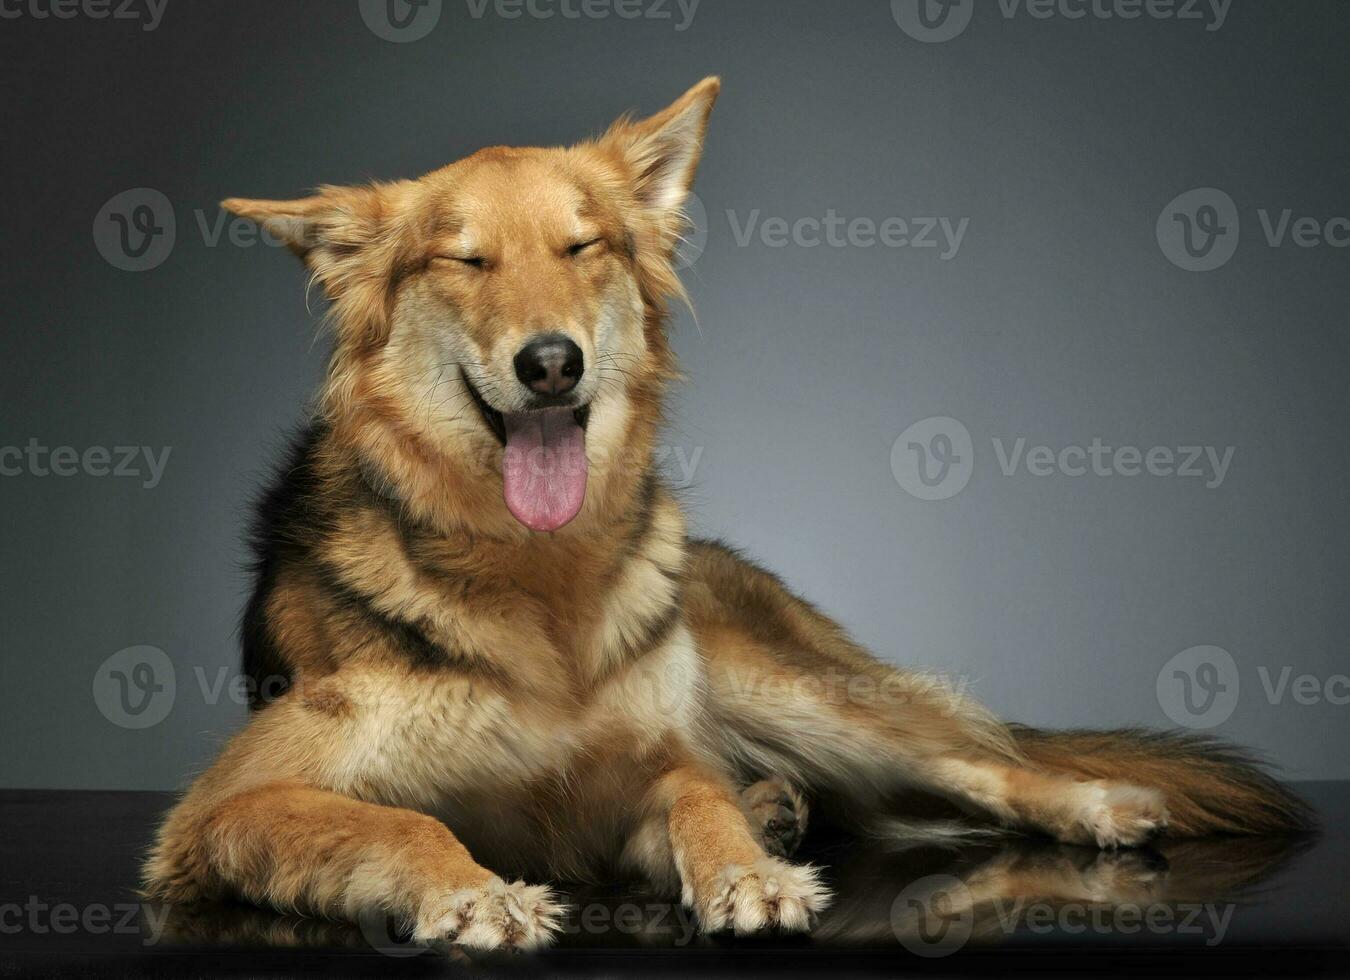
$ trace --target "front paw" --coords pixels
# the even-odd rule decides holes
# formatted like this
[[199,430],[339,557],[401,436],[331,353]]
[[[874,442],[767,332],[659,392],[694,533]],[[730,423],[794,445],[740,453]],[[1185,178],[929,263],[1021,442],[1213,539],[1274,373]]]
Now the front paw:
[[749,865],[732,865],[723,869],[703,892],[691,898],[704,932],[715,932],[731,929],[738,935],[748,935],[776,928],[788,931],[805,931],[810,927],[814,915],[825,908],[830,900],[829,891],[820,883],[818,869],[804,865],[792,865],[773,857],[764,857]]
[[424,903],[414,930],[414,941],[427,944],[444,943],[480,950],[514,949],[529,950],[547,944],[559,928],[563,910],[547,887],[527,885],[523,882],[507,883],[495,876],[483,887],[458,890]]

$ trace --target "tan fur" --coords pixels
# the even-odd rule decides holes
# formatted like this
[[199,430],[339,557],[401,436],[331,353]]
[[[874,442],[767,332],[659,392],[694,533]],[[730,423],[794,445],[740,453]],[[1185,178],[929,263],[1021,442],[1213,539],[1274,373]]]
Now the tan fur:
[[[708,930],[805,929],[829,899],[815,872],[766,853],[770,822],[785,808],[805,823],[805,794],[876,813],[898,789],[917,788],[1004,824],[1104,846],[1138,843],[1179,811],[1192,831],[1207,830],[1204,804],[1128,784],[1126,768],[1097,771],[1003,723],[942,681],[885,667],[769,575],[717,546],[687,542],[683,513],[652,470],[663,395],[676,370],[665,333],[666,301],[684,296],[671,262],[718,82],[709,78],[650,120],[622,120],[597,140],[562,149],[491,148],[415,181],[325,190],[299,201],[228,200],[224,205],[284,237],[331,300],[335,342],[314,442],[304,459],[303,516],[273,542],[255,601],[253,639],[292,686],[259,710],[165,820],[144,872],[149,893],[176,901],[232,894],[281,908],[352,919],[371,910],[402,915],[419,939],[478,947],[533,946],[549,938],[559,911],[544,888],[498,877],[593,879],[632,873],[685,897]],[[581,513],[553,535],[528,531],[502,501],[502,447],[473,400],[474,389],[499,412],[524,410],[511,358],[539,330],[562,331],[582,349],[588,368],[576,390],[590,409],[586,448],[591,473]],[[1220,829],[1244,829],[1236,815]]]

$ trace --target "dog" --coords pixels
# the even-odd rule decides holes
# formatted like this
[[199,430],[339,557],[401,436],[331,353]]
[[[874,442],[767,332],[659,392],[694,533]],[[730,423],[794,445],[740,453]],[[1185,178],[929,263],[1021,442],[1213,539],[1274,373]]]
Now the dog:
[[254,221],[300,256],[330,302],[334,354],[311,421],[260,504],[254,533],[255,587],[243,617],[244,668],[259,696],[247,723],[165,817],[143,869],[146,894],[176,903],[225,897],[350,921],[373,912],[401,917],[415,940],[477,949],[534,948],[551,939],[565,910],[547,883],[639,878],[689,905],[705,932],[805,931],[830,899],[819,869],[790,861],[813,806],[854,827],[889,816],[916,794],[954,807],[944,832],[981,825],[1100,848],[1139,846],[1155,835],[1280,834],[1307,828],[1310,816],[1298,799],[1240,751],[1198,736],[1130,731],[1048,733],[1001,722],[948,683],[881,663],[782,582],[721,544],[689,539],[681,509],[652,464],[665,393],[678,376],[666,330],[670,301],[687,300],[673,263],[719,80],[709,77],[651,118],[620,117],[602,136],[566,148],[489,148],[418,179],[321,190],[297,201],[226,199],[224,209]]

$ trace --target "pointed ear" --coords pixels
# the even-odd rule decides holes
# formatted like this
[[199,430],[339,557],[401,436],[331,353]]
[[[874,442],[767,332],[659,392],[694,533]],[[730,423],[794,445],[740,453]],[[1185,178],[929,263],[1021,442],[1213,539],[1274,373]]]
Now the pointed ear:
[[253,221],[274,238],[283,243],[302,258],[317,244],[318,221],[327,204],[323,194],[312,197],[286,201],[229,198],[220,203],[221,208],[230,213]]
[[378,343],[388,334],[388,301],[401,259],[402,240],[396,215],[403,195],[413,185],[410,181],[361,187],[324,187],[311,197],[287,201],[254,200],[233,198],[221,202],[224,210],[254,221],[300,256],[334,304],[334,318],[340,336],[356,338],[361,343]]
[[220,202],[224,210],[255,222],[269,234],[289,247],[292,251],[313,266],[317,251],[349,252],[373,241],[379,231],[382,210],[377,187],[329,187],[309,197],[285,201],[232,198]]
[[681,218],[681,210],[688,196],[702,152],[708,120],[721,86],[719,77],[711,76],[701,81],[663,111],[641,121],[618,120],[601,141],[615,147],[628,162],[637,199],[662,225],[678,228]]

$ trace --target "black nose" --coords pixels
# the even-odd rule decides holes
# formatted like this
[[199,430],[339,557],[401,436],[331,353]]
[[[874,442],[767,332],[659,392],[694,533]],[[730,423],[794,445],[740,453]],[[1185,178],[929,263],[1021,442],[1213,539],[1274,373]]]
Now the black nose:
[[555,333],[538,336],[525,345],[514,357],[514,368],[520,381],[535,392],[548,395],[560,395],[574,388],[584,373],[583,353],[576,343],[564,335]]

